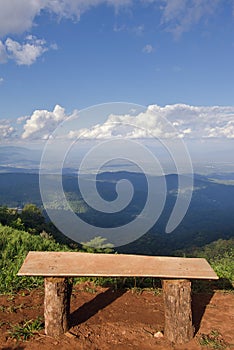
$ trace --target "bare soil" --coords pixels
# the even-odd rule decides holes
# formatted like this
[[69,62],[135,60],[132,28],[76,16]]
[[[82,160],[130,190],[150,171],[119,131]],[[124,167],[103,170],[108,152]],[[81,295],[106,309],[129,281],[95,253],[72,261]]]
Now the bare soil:
[[146,290],[139,292],[132,290],[115,290],[108,288],[96,287],[88,282],[74,286],[71,301],[71,327],[68,333],[56,339],[46,336],[43,329],[26,341],[12,339],[9,333],[13,325],[31,319],[35,319],[39,316],[43,317],[43,303],[44,293],[43,289],[36,289],[32,291],[23,291],[13,296],[0,296],[0,350],[50,350],[56,348],[67,350],[75,349],[79,350],[131,350],[149,350],[153,349],[164,350],[194,350],[212,348],[210,342],[210,347],[202,346],[199,340],[205,336],[211,337],[213,331],[219,336],[214,339],[218,346],[213,349],[234,349],[234,294],[217,291],[211,294],[194,294],[192,304],[195,329],[195,338],[187,344],[177,346],[169,343],[164,337],[156,338],[156,332],[163,331],[164,323],[164,310],[162,293]]

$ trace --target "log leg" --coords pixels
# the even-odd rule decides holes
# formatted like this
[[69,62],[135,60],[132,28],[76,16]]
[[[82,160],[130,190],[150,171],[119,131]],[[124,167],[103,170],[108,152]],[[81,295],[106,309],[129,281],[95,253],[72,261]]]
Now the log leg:
[[70,298],[72,289],[72,285],[69,283],[67,278],[63,277],[46,277],[45,280],[45,292],[44,307],[45,329],[45,333],[50,336],[56,337],[68,331],[69,327],[70,302]]
[[188,280],[175,280],[163,280],[163,294],[164,300],[165,320],[165,324],[164,333],[166,338],[170,341],[176,344],[181,344],[185,343],[189,341],[193,338],[194,334],[194,329],[192,323],[191,298],[191,282]]

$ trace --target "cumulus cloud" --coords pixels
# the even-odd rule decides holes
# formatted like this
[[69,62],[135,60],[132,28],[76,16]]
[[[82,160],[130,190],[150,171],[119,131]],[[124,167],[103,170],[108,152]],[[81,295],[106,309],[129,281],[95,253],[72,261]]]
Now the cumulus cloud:
[[209,107],[201,106],[193,106],[182,104],[175,104],[162,107],[157,105],[148,106],[146,111],[135,116],[129,115],[110,115],[103,124],[98,124],[91,128],[84,128],[76,130],[71,130],[68,135],[69,138],[96,139],[123,138],[135,139],[146,138],[150,138],[171,139],[175,138],[196,139],[206,139],[215,138],[234,139],[234,107],[228,106],[213,106]]
[[[31,116],[23,116],[17,119],[18,124],[23,124],[23,131],[21,138],[25,140],[47,140],[53,132],[61,123],[65,122],[59,132],[53,137],[58,137],[65,140],[69,139],[73,140],[77,138],[89,140],[118,138],[137,139],[149,139],[153,138],[166,139],[183,138],[189,140],[229,139],[234,140],[234,106],[194,106],[183,104],[165,105],[164,106],[154,105],[149,105],[144,112],[134,115],[135,111],[129,111],[129,114],[122,115],[110,114],[104,123],[97,123],[91,127],[84,128],[85,122],[84,113],[79,113],[79,119],[77,119],[78,113],[76,110],[69,116],[65,111],[65,109],[58,105],[55,106],[53,111],[43,110],[35,110]],[[5,137],[12,135],[15,131],[7,121],[1,121],[1,134]],[[86,123],[90,123],[89,119]],[[82,128],[78,126],[82,124]]]
[[149,44],[148,44],[146,45],[145,45],[142,51],[145,53],[149,54],[153,52],[154,50],[153,46]]
[[9,59],[13,60],[19,65],[30,65],[34,63],[42,54],[48,50],[46,46],[46,41],[42,39],[38,39],[34,36],[30,35],[26,37],[26,41],[22,44],[10,38],[7,38],[4,44],[0,41],[0,63],[5,63]]
[[[200,138],[221,137],[234,138],[234,135],[232,131],[234,119],[234,106],[192,106],[184,104],[177,104],[173,105],[169,105],[162,107],[155,105],[149,107],[157,114],[159,114],[166,118],[171,122],[174,127],[178,129],[180,133],[191,138]],[[214,129],[216,131],[214,134]]]
[[[56,127],[68,117],[65,113],[65,109],[58,105],[57,104],[52,112],[45,110],[35,110],[32,115],[27,118],[24,127],[24,131],[22,135],[22,139],[38,139],[45,140],[49,138],[51,133],[56,129]],[[22,117],[17,121],[21,122],[25,119]]]
[[12,127],[9,121],[7,121],[9,120],[4,119],[0,120],[0,140],[4,139],[8,139],[12,137],[14,134],[16,130],[15,130],[13,126]]

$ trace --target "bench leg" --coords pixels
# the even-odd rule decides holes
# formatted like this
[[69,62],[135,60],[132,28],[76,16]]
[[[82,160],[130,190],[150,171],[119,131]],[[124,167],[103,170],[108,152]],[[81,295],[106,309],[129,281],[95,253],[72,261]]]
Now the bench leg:
[[46,277],[45,280],[45,292],[44,307],[45,329],[45,333],[50,336],[56,337],[68,331],[69,327],[70,301],[72,286],[68,281],[68,279],[63,277]]
[[193,338],[194,334],[194,329],[192,323],[191,298],[191,282],[188,280],[176,280],[172,279],[170,280],[163,280],[163,295],[164,299],[165,321],[164,336],[170,341],[176,344],[181,344],[185,343],[189,341]]

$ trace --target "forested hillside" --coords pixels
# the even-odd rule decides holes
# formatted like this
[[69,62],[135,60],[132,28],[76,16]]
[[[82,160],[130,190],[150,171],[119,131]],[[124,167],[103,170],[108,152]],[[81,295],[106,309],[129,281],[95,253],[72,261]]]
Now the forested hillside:
[[[22,288],[36,286],[41,283],[41,278],[18,278],[16,274],[29,250],[80,250],[101,252],[105,247],[105,252],[129,253],[151,255],[185,256],[206,257],[219,275],[219,276],[233,284],[234,268],[233,258],[234,244],[234,223],[233,219],[234,205],[234,185],[226,179],[220,178],[213,180],[203,176],[196,176],[192,200],[188,211],[184,219],[175,231],[169,234],[164,233],[165,226],[176,199],[176,191],[178,184],[178,178],[175,174],[166,176],[168,194],[165,207],[159,220],[151,230],[137,240],[127,245],[116,248],[112,251],[103,237],[96,237],[91,244],[97,249],[74,242],[60,232],[48,219],[42,205],[37,174],[14,173],[10,174],[1,173],[0,180],[0,241],[1,259],[0,266],[2,271],[0,279],[0,291],[5,293]],[[132,201],[125,210],[117,214],[101,214],[86,205],[81,197],[77,183],[77,177],[70,174],[63,177],[64,192],[70,205],[80,217],[98,227],[113,227],[124,224],[139,214],[145,204],[147,189],[146,178],[140,174],[124,172],[102,173],[97,177],[97,186],[102,198],[112,201],[116,195],[115,187],[118,180],[126,178],[133,184],[135,192]],[[51,191],[52,195],[51,208],[59,213],[66,208],[54,192],[51,184]],[[48,177],[52,184],[57,178],[53,176]],[[99,229],[97,236],[99,236],[101,229]]]
[[[165,228],[175,202],[178,188],[178,175],[166,175],[167,191],[167,196],[164,209],[158,221],[144,236],[128,245],[119,248],[121,252],[128,252],[144,254],[159,254],[164,255],[173,254],[172,250],[186,249],[190,247],[202,246],[220,238],[227,239],[234,237],[234,222],[233,218],[234,206],[234,186],[232,180],[226,177],[213,174],[213,179],[205,176],[195,175],[193,196],[188,211],[180,225],[170,234],[165,234]],[[97,227],[100,233],[101,228],[116,227],[124,225],[139,215],[144,207],[147,196],[147,182],[144,174],[119,171],[100,173],[97,177],[97,187],[100,194],[104,199],[110,201],[116,198],[116,184],[121,179],[128,179],[134,187],[134,195],[129,205],[118,213],[108,214],[99,212],[89,207],[84,201],[80,193],[77,181],[77,176],[70,174],[63,175],[63,189],[68,203],[64,202],[56,192],[53,185],[58,179],[57,175],[46,175],[50,185],[50,199],[49,208],[54,211],[56,215],[61,215],[61,210],[67,210],[69,204],[77,215],[83,220]],[[0,205],[22,209],[29,203],[36,204],[45,215],[40,193],[38,174],[14,173],[0,173]],[[61,243],[69,243],[69,239],[61,235],[52,224],[49,230]],[[23,217],[19,221],[14,223],[16,228],[25,229],[27,225],[21,225]],[[92,181],[88,174],[85,174],[87,182]],[[156,184],[159,179],[155,178]]]
[[[97,252],[104,252],[109,253],[115,251],[105,244],[105,240],[98,236],[92,243],[97,248],[92,248],[88,246],[79,246],[71,242],[69,245],[56,242],[52,234],[45,231],[46,223],[42,221],[41,211],[31,204],[25,210],[33,209],[34,217],[27,229],[25,228],[26,222],[23,215],[22,221],[15,217],[16,213],[11,209],[1,208],[1,220],[3,224],[0,224],[0,267],[1,271],[0,280],[0,293],[7,293],[16,291],[22,288],[31,288],[39,286],[43,282],[42,278],[28,277],[17,277],[17,273],[28,252],[33,250],[40,251],[66,251],[77,250]],[[178,251],[171,249],[172,255],[183,256],[203,257],[207,259],[219,276],[226,283],[220,285],[231,288],[234,281],[234,238],[226,240],[220,239],[210,244],[200,247],[191,247],[187,249]],[[24,225],[24,230],[14,227]],[[4,212],[7,213],[4,224]],[[117,248],[117,253],[120,252]],[[42,228],[43,230],[39,233]]]

